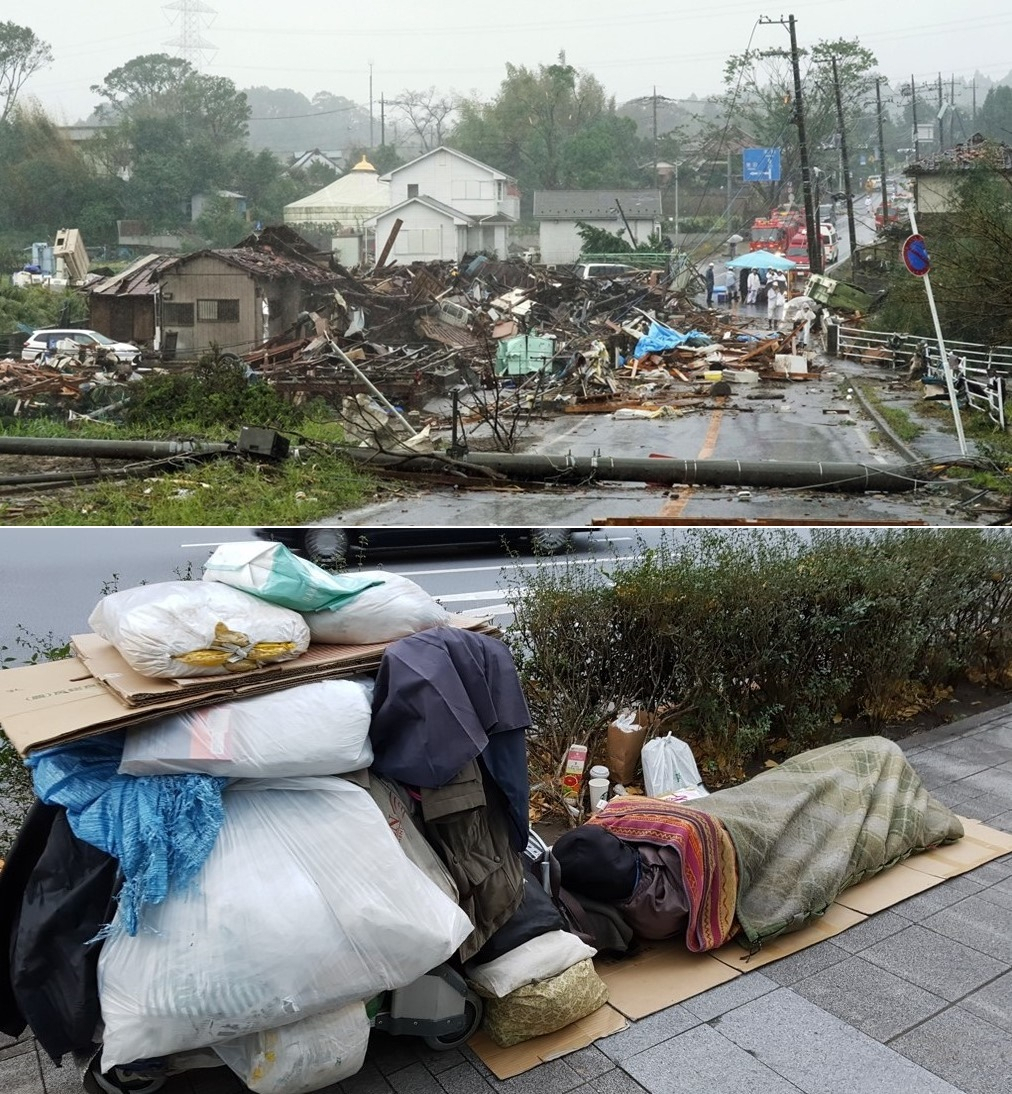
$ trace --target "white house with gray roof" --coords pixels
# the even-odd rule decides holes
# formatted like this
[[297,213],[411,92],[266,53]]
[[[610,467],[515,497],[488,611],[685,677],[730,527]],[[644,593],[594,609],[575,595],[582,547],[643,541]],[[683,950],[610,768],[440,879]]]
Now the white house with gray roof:
[[[579,258],[583,243],[578,231],[578,221],[622,236],[634,245],[645,242],[661,223],[661,193],[657,189],[644,190],[569,190],[535,191],[533,201],[533,214],[538,221],[541,259],[546,264],[562,264],[574,262]],[[632,240],[626,230],[626,220],[632,232]]]
[[441,146],[381,176],[380,182],[389,182],[391,206],[365,223],[375,229],[377,254],[381,253],[397,219],[402,221],[388,260],[402,263],[437,260],[460,261],[467,252],[487,251],[505,257],[508,249],[509,229],[519,218],[519,191],[516,179],[457,150]]

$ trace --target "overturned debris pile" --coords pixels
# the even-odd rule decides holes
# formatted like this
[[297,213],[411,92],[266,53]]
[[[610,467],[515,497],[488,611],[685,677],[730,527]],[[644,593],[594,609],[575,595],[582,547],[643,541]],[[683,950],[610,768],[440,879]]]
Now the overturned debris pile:
[[672,290],[660,271],[639,271],[612,279],[587,279],[518,262],[474,262],[463,275],[447,262],[388,268],[365,275],[342,271],[327,311],[303,314],[297,327],[244,357],[250,367],[295,399],[322,397],[334,405],[374,386],[403,407],[420,410],[428,400],[456,388],[512,387],[521,401],[535,389],[541,406],[577,410],[587,402],[617,397],[632,402],[684,397],[686,383],[704,395],[715,381],[802,380],[817,374],[812,359],[797,345],[806,323],[801,319],[785,331],[760,331],[740,317],[697,307],[688,295]]

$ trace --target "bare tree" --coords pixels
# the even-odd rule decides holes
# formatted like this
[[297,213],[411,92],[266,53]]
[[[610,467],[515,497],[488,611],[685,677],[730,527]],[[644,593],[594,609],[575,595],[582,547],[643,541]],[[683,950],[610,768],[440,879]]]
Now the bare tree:
[[420,141],[423,151],[427,152],[441,145],[453,122],[453,117],[458,107],[458,97],[453,94],[447,95],[438,93],[433,85],[427,89],[419,91],[404,90],[400,93],[395,103],[396,107],[405,118]]
[[15,107],[20,90],[28,79],[41,68],[54,62],[51,47],[36,36],[30,28],[7,21],[0,23],[0,124],[5,122]]

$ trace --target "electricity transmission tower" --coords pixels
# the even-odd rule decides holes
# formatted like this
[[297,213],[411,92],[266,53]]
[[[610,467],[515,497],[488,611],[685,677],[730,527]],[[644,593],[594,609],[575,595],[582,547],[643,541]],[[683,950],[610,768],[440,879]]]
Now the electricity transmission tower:
[[173,0],[163,6],[171,22],[178,23],[180,32],[178,36],[163,43],[168,46],[175,47],[179,55],[198,69],[217,50],[217,46],[203,37],[200,31],[211,22],[217,10],[200,0]]

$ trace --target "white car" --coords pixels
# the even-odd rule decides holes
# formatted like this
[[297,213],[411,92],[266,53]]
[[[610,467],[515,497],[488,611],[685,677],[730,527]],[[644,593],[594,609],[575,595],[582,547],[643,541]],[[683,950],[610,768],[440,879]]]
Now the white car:
[[35,331],[24,344],[21,354],[21,360],[41,363],[47,355],[55,353],[57,343],[63,341],[71,341],[91,352],[102,348],[111,353],[121,362],[140,363],[141,351],[137,346],[130,343],[116,341],[94,330],[49,328]]

